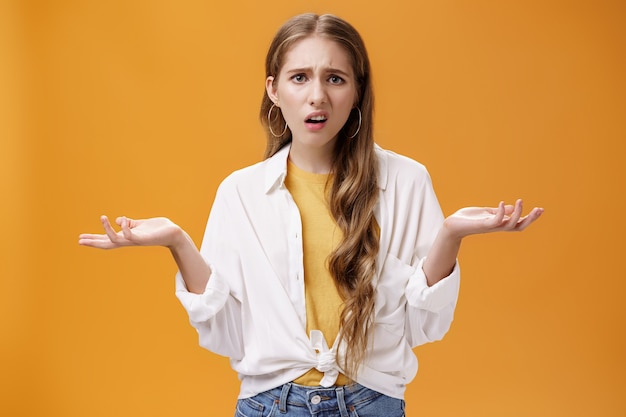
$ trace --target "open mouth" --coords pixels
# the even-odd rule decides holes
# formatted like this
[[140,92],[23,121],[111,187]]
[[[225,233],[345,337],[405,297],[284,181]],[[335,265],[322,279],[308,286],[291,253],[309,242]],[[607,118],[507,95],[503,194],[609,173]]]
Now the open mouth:
[[317,124],[325,122],[327,119],[325,116],[321,115],[317,116],[316,116],[306,119],[305,123],[310,123]]

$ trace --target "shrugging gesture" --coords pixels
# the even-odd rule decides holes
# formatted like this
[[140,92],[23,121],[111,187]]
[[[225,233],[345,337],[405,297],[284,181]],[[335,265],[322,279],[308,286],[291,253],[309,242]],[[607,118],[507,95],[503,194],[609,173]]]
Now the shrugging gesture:
[[117,217],[116,224],[121,227],[121,231],[117,232],[114,230],[107,216],[102,215],[100,219],[104,228],[105,234],[81,234],[79,237],[79,244],[102,249],[110,249],[128,246],[161,246],[170,247],[174,246],[177,238],[180,238],[180,228],[168,219],[163,217],[135,220],[125,217]]
[[[285,417],[311,415],[322,409],[333,415],[346,408],[363,417],[405,415],[403,399],[406,385],[418,370],[411,347],[442,338],[452,323],[460,279],[455,263],[463,238],[474,234],[524,230],[544,212],[536,207],[523,217],[521,199],[512,205],[461,208],[444,220],[425,167],[375,145],[373,131],[373,87],[370,62],[362,38],[351,24],[333,15],[302,14],[287,20],[272,39],[265,60],[265,91],[259,112],[267,141],[264,161],[238,170],[220,185],[217,211],[211,211],[205,237],[205,260],[187,233],[167,218],[133,219],[119,217],[114,224],[102,215],[103,234],[81,234],[80,245],[104,249],[132,246],[165,246],[171,251],[183,281],[177,276],[177,293],[199,335],[200,345],[227,357],[242,382],[236,415],[253,415],[259,407],[277,408],[275,397],[281,396],[281,411]],[[361,385],[357,390],[343,386],[352,380]],[[377,187],[378,174],[384,174],[384,186]],[[424,274],[416,270],[416,252]],[[312,399],[306,405],[299,398]]]
[[[161,217],[135,220],[125,217],[117,217],[116,224],[122,228],[116,232],[106,216],[100,216],[105,234],[80,234],[79,245],[103,249],[111,249],[129,246],[163,246],[169,248],[181,272],[190,291],[198,293],[202,292],[210,275],[210,269],[202,258],[190,237],[177,225],[167,218]],[[517,200],[514,205],[507,205],[502,202],[496,207],[466,207],[458,210],[446,219],[433,245],[423,266],[428,284],[432,285],[448,275],[454,267],[463,238],[471,235],[507,231],[523,231],[542,215],[544,209],[535,207],[527,215],[522,216],[523,207],[522,200]]]
[[423,266],[424,272],[427,278],[428,285],[432,285],[448,275],[452,271],[463,238],[471,235],[505,231],[522,231],[535,221],[543,213],[543,209],[535,207],[526,216],[522,216],[523,204],[519,198],[514,205],[506,205],[502,201],[496,208],[486,207],[470,207],[462,208],[446,218],[442,226]]
[[162,217],[136,220],[125,217],[116,218],[116,224],[121,227],[121,231],[115,232],[107,216],[102,215],[100,219],[106,234],[82,234],[78,237],[80,245],[104,249],[111,249],[130,246],[164,246],[170,250],[190,292],[203,293],[211,273],[210,268],[200,254],[194,243],[187,233],[169,219]]
[[462,238],[469,235],[495,232],[500,231],[522,231],[537,219],[543,212],[542,208],[533,208],[528,215],[522,217],[522,211],[523,207],[522,200],[518,199],[514,205],[506,205],[501,201],[497,208],[483,207],[469,207],[460,209],[446,219],[444,226],[454,235]]

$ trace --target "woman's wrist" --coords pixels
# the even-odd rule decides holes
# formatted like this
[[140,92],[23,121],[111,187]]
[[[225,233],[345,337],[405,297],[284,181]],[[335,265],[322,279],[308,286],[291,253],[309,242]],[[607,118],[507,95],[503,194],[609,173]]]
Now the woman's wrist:
[[189,235],[180,227],[176,225],[171,237],[171,241],[166,247],[174,253],[178,253],[185,250],[185,247],[191,244],[195,247]]
[[443,239],[449,242],[460,245],[462,239],[466,236],[458,231],[455,231],[451,224],[453,223],[447,217],[444,221],[439,233]]

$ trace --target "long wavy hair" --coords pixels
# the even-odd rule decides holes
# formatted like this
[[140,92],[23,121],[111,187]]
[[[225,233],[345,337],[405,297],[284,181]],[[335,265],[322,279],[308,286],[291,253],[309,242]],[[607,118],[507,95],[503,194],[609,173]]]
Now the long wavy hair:
[[[279,29],[269,48],[266,59],[266,76],[273,76],[276,82],[286,54],[296,42],[313,35],[322,36],[339,43],[349,55],[356,81],[356,95],[355,106],[338,135],[331,168],[332,178],[329,188],[329,209],[343,235],[342,240],[328,258],[328,268],[336,283],[344,303],[340,318],[340,340],[346,347],[341,365],[346,375],[354,378],[366,356],[369,330],[373,322],[375,294],[373,283],[376,269],[376,258],[379,250],[378,227],[374,217],[374,207],[378,199],[377,168],[372,130],[373,118],[373,95],[369,60],[364,43],[358,32],[347,22],[333,15],[302,14],[292,18]],[[275,137],[270,130],[277,134],[285,129],[286,123],[280,111],[274,111],[273,118],[269,120],[268,113],[273,103],[264,92],[260,113],[260,118],[267,135],[266,159],[270,157],[292,141],[292,134],[288,127],[280,137]],[[356,106],[361,110],[361,121],[359,130],[359,116]]]

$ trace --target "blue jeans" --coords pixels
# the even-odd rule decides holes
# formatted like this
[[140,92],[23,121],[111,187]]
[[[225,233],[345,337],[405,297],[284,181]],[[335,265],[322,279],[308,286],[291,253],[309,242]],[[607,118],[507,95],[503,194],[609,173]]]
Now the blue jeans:
[[404,417],[405,401],[390,397],[357,384],[335,387],[313,387],[298,385],[291,382],[284,385],[259,394],[253,397],[238,400],[235,417],[356,417]]

